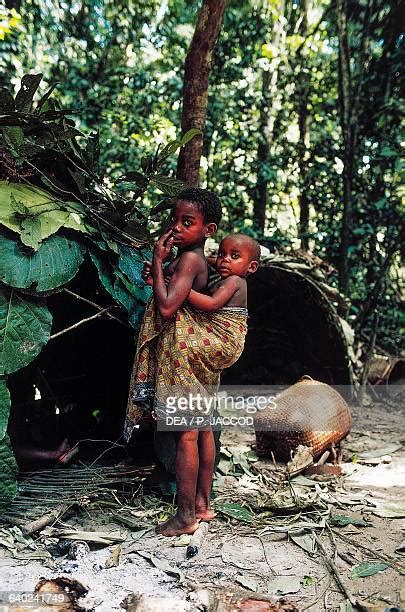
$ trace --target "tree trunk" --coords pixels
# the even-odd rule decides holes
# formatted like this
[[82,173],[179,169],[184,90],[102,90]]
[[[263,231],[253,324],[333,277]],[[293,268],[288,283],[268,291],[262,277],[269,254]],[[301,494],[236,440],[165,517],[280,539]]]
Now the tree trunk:
[[[183,106],[181,128],[183,134],[192,128],[197,128],[203,131],[205,125],[208,96],[208,86],[212,52],[220,31],[227,0],[204,0],[199,13],[193,38],[186,58],[185,65],[183,93]],[[182,150],[179,156],[177,171],[178,178],[190,185],[197,185],[199,181],[199,168],[202,151],[203,141],[202,135],[193,138]]]
[[352,187],[359,126],[359,109],[364,82],[364,77],[369,60],[369,33],[371,16],[373,11],[374,0],[369,0],[365,9],[360,50],[356,63],[358,67],[355,84],[353,83],[350,65],[350,54],[347,30],[347,9],[346,0],[336,0],[339,43],[339,61],[338,65],[339,97],[342,133],[343,137],[343,218],[341,232],[339,279],[339,287],[341,292],[346,294],[348,289],[349,273],[348,253],[352,235]]
[[262,95],[259,126],[258,163],[257,184],[254,201],[254,216],[253,223],[256,230],[263,234],[265,227],[265,221],[268,198],[268,168],[271,157],[271,152],[275,122],[282,94],[282,88],[278,87],[280,65],[284,53],[286,36],[285,23],[285,0],[280,0],[273,7],[273,33],[272,46],[275,51],[273,56],[269,62],[269,67],[263,70],[262,83]]
[[260,108],[259,123],[258,148],[258,164],[257,183],[255,192],[253,212],[254,222],[254,226],[259,232],[263,233],[265,225],[265,217],[268,201],[268,191],[267,187],[268,181],[266,169],[266,165],[268,162],[270,149],[266,131],[268,119],[269,107],[269,98],[270,72],[264,69],[262,76],[262,96]]
[[352,185],[352,172],[351,161],[353,157],[352,145],[350,135],[351,78],[350,69],[350,57],[347,32],[346,9],[346,0],[337,0],[336,4],[339,41],[339,48],[338,71],[340,115],[343,143],[343,217],[341,230],[340,243],[339,286],[341,292],[347,294],[349,276],[348,263],[348,251],[351,239],[352,223],[352,205],[351,201]]
[[[301,62],[299,76],[297,85],[298,103],[298,121],[300,138],[298,149],[298,161],[300,176],[300,193],[299,197],[300,217],[300,232],[301,248],[308,251],[309,245],[308,233],[309,229],[309,223],[308,170],[307,154],[309,135],[309,127],[308,104],[309,95],[308,76],[304,71],[304,60],[299,53]],[[305,40],[308,35],[308,11],[307,0],[301,0],[302,11],[301,34]]]

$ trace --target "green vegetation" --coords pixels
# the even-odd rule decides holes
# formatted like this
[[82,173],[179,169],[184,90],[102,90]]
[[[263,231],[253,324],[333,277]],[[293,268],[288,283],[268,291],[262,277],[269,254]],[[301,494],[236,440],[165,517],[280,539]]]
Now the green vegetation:
[[[103,176],[98,171],[97,137],[84,138],[57,103],[52,102],[52,88],[35,104],[34,97],[41,80],[41,75],[27,75],[22,78],[20,89],[14,98],[9,90],[3,88],[0,145],[0,154],[3,162],[0,171],[0,247],[2,255],[0,266],[0,465],[5,479],[0,499],[5,502],[15,494],[14,476],[16,467],[8,439],[5,434],[10,410],[10,399],[6,384],[6,376],[26,366],[40,353],[51,337],[52,317],[46,303],[46,297],[63,289],[76,275],[86,255],[96,267],[101,284],[126,313],[130,324],[136,329],[151,291],[141,280],[142,261],[149,253],[148,219],[136,205],[136,200],[142,197],[148,189],[158,190],[166,196],[173,196],[185,186],[182,182],[163,173],[164,161],[196,135],[197,130],[191,130],[180,140],[173,140],[164,147],[158,147],[155,154],[142,157],[140,170],[127,172],[117,183],[117,188],[107,187]],[[132,197],[125,197],[120,191],[123,185],[132,190]],[[163,198],[158,209],[167,208],[167,201]]]
[[[175,179],[175,153],[186,140],[175,140],[180,126],[184,63],[200,3],[195,0],[97,0],[50,3],[43,0],[17,0],[0,9],[0,86],[9,88],[0,95],[0,210],[2,263],[0,268],[1,294],[2,341],[4,374],[17,370],[36,356],[49,337],[51,321],[44,299],[49,291],[59,291],[74,275],[88,252],[104,287],[127,312],[130,323],[136,327],[147,293],[140,280],[141,260],[149,244],[150,214],[166,207],[165,195],[173,195],[183,185]],[[400,301],[399,256],[401,217],[400,101],[399,72],[404,57],[399,0],[337,0],[230,0],[212,60],[208,106],[201,170],[201,184],[220,194],[225,215],[219,234],[244,230],[272,249],[308,249],[334,267],[329,281],[349,297],[350,309],[342,313],[355,329],[357,342],[367,346],[377,324],[377,345],[394,354],[400,349]],[[25,351],[15,347],[22,324],[31,339]],[[27,72],[19,93],[12,95]]]
[[[403,54],[400,32],[400,4],[397,0],[349,2],[265,0],[229,1],[213,57],[200,183],[219,192],[226,212],[221,232],[242,230],[258,236],[271,248],[306,246],[336,267],[336,282],[353,303],[348,318],[363,339],[368,337],[375,309],[381,309],[377,343],[393,353],[399,348],[399,299],[398,258],[400,206],[400,121],[399,68]],[[113,180],[140,164],[142,157],[159,143],[173,139],[180,124],[184,63],[200,2],[182,0],[123,2],[109,0],[69,1],[53,7],[41,0],[21,0],[3,21],[3,39],[0,43],[0,64],[3,81],[14,83],[26,71],[42,72],[48,86],[60,82],[54,94],[63,107],[77,111],[75,127],[88,134],[98,130],[101,144],[100,172]],[[139,205],[144,212],[152,201],[147,198]],[[374,286],[377,294],[363,312]]]

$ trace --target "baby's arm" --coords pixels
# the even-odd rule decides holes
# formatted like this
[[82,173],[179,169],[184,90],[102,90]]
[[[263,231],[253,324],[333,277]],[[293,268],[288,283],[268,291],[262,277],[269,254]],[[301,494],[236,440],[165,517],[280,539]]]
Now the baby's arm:
[[209,312],[213,312],[226,305],[239,289],[238,276],[232,276],[227,278],[226,278],[211,296],[200,293],[194,290],[191,290],[187,299],[192,306],[202,311]]

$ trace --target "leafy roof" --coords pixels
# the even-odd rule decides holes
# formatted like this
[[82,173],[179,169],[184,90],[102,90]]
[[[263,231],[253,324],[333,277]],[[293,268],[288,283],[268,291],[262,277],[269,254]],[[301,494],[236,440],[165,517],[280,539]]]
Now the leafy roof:
[[[0,270],[0,393],[5,405],[0,412],[0,430],[4,435],[7,425],[10,403],[6,385],[6,376],[28,365],[40,352],[51,337],[52,316],[47,307],[46,295],[61,291],[76,275],[86,255],[95,266],[102,286],[124,311],[131,326],[137,328],[151,289],[142,282],[141,273],[144,258],[150,256],[149,245],[148,218],[141,210],[139,204],[146,191],[151,188],[160,192],[164,198],[155,208],[157,213],[170,206],[170,199],[185,187],[184,183],[163,173],[164,161],[200,131],[192,130],[142,159],[140,169],[130,171],[119,179],[113,189],[98,171],[99,142],[97,134],[87,137],[76,128],[70,110],[62,109],[52,97],[54,85],[35,103],[34,98],[40,84],[42,74],[23,76],[20,88],[15,97],[6,88],[0,91],[0,247],[2,254]],[[13,459],[11,449],[0,439],[0,460],[11,468],[6,472],[11,481],[5,484],[7,496],[12,497],[15,492]]]

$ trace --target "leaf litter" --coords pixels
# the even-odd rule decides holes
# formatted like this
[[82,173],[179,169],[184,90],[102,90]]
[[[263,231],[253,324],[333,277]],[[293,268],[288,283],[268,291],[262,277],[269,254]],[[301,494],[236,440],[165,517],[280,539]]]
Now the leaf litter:
[[385,570],[389,567],[388,564],[382,563],[373,563],[363,562],[351,570],[350,577],[352,579],[365,577],[372,576],[380,572]]
[[[283,466],[259,460],[253,451],[224,446],[214,485],[217,520],[210,525],[210,546],[217,550],[221,545],[218,539],[222,537],[222,550],[216,563],[229,568],[231,580],[253,593],[293,594],[300,602],[303,596],[319,599],[320,576],[312,562],[326,566],[330,580],[334,579],[345,598],[343,603],[348,611],[357,598],[350,591],[349,585],[391,569],[400,574],[405,572],[405,567],[401,563],[405,548],[403,542],[391,553],[379,550],[377,544],[363,539],[373,525],[368,515],[397,518],[405,517],[405,505],[401,500],[379,499],[371,489],[352,490],[345,477],[292,474]],[[126,560],[134,562],[134,557],[142,557],[157,569],[170,576],[180,585],[188,584],[190,569],[185,572],[184,551],[177,561],[163,558],[169,549],[163,548],[165,540],[152,534],[154,525],[174,513],[173,503],[164,502],[153,495],[137,495],[129,502],[116,496],[107,496],[105,489],[101,501],[106,505],[101,514],[107,522],[126,528],[107,530],[97,527],[90,532],[57,523],[54,527],[43,529],[38,536],[30,539],[21,532],[9,532],[14,527],[3,527],[0,532],[0,545],[17,554],[36,553],[45,563],[51,556],[47,549],[53,542],[68,539],[87,540],[93,548],[113,545],[105,564],[109,572],[117,571]],[[266,552],[275,538],[290,543],[307,555],[309,563],[301,575],[289,574],[287,559],[282,566],[273,562],[273,556]],[[254,538],[260,541],[265,555],[254,559],[245,543]],[[188,537],[181,537],[170,543],[171,550],[180,552],[187,546]],[[386,444],[373,452],[383,458],[387,452],[396,452],[393,445]],[[196,556],[197,563],[210,564],[205,558],[218,558],[218,555]],[[93,500],[89,498],[85,506],[88,513],[92,512]],[[366,460],[378,459],[363,452],[357,456]],[[106,563],[109,557],[118,560],[119,565]],[[237,543],[241,554],[235,555]],[[357,552],[354,558],[349,549]],[[336,563],[336,555],[343,561]],[[303,588],[310,593],[303,595]]]

